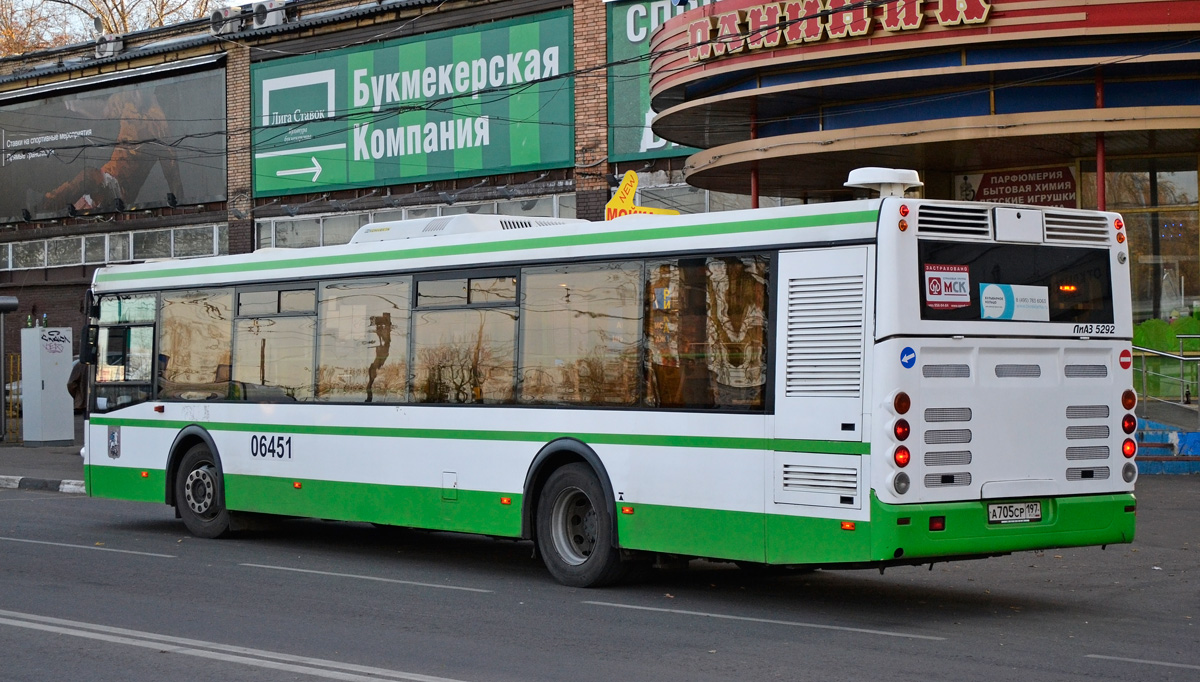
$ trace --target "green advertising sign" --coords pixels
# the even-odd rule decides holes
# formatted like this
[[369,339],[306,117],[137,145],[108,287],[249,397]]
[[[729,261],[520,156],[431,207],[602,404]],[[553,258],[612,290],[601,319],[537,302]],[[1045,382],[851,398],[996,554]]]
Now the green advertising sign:
[[572,166],[574,162],[573,94],[571,11],[557,11],[532,17],[252,65],[254,193],[265,196],[426,181]]
[[609,160],[613,162],[686,155],[698,150],[666,141],[654,135],[650,127],[654,112],[650,106],[649,83],[649,47],[651,33],[668,19],[685,11],[709,4],[716,0],[691,0],[678,8],[669,0],[615,0],[607,4],[609,80]]

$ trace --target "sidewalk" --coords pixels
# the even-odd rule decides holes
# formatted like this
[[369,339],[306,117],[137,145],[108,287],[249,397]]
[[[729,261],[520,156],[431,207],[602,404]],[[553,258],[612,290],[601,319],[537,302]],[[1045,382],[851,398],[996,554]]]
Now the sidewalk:
[[19,488],[49,490],[80,494],[84,493],[84,467],[81,455],[83,418],[76,417],[75,444],[71,446],[47,447],[26,447],[19,443],[0,442],[0,488]]

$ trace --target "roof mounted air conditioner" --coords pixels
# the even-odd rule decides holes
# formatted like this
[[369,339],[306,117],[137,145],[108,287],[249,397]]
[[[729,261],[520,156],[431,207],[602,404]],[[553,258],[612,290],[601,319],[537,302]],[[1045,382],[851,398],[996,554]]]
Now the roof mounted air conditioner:
[[123,41],[120,35],[106,34],[96,38],[95,51],[96,58],[105,58],[114,56],[122,51],[123,47]]
[[243,24],[242,13],[240,7],[228,7],[213,11],[210,17],[210,25],[209,30],[212,35],[218,35],[234,33],[241,30]]
[[267,0],[253,4],[253,18],[255,29],[277,26],[281,25],[286,22],[285,3],[283,0]]

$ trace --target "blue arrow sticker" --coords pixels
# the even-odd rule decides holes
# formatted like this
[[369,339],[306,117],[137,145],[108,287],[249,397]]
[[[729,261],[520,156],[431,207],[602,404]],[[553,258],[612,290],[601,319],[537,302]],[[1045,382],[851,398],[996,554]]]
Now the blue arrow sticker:
[[916,360],[916,351],[911,347],[906,347],[901,351],[900,360],[902,366],[907,369],[914,367]]

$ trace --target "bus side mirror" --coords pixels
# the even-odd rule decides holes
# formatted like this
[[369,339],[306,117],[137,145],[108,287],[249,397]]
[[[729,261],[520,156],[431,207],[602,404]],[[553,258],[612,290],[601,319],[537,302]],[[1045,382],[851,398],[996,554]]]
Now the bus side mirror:
[[18,301],[17,297],[11,296],[0,296],[0,313],[6,313],[15,311],[18,306]]
[[89,324],[85,329],[85,333],[83,341],[80,348],[80,356],[79,361],[85,365],[91,365],[95,364],[96,352],[99,336],[99,326]]
[[92,290],[88,289],[85,293],[84,309],[85,317],[89,320],[97,318],[99,313],[97,309],[95,296]]

